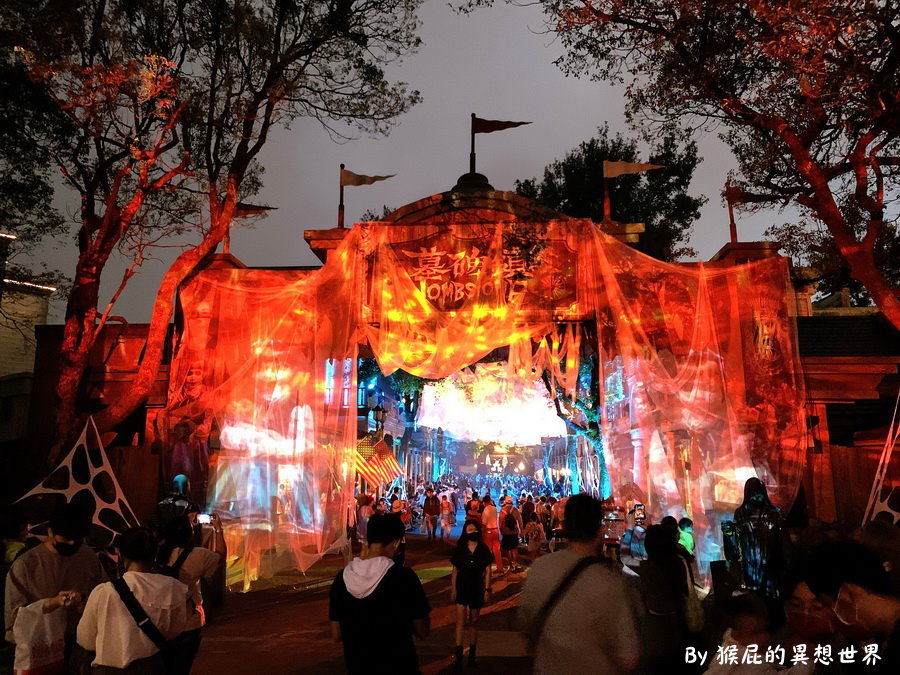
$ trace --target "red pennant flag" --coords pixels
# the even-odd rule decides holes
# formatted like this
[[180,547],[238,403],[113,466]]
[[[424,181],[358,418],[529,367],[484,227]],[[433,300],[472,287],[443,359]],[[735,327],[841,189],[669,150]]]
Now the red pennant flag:
[[748,192],[736,185],[731,184],[730,180],[726,185],[725,189],[722,193],[728,203],[735,204],[764,202],[779,201],[774,195],[766,194],[757,194]]
[[491,133],[497,131],[529,124],[532,122],[501,121],[497,120],[489,120],[473,117],[472,120],[472,129],[473,133]]

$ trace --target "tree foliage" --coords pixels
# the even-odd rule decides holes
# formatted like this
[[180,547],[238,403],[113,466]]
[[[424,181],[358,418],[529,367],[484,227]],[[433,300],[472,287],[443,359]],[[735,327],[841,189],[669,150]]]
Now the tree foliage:
[[[566,425],[572,434],[584,437],[592,447],[598,460],[599,476],[599,498],[606,499],[612,494],[612,486],[606,463],[602,434],[600,430],[602,419],[599,366],[596,354],[590,354],[581,356],[576,389],[574,393],[569,393],[553,380],[549,372],[545,370],[542,374],[542,379],[553,401],[557,415]],[[574,444],[570,444],[567,463],[576,481],[579,469],[574,453],[575,448]]]
[[717,128],[737,155],[745,197],[756,204],[795,203],[825,227],[853,277],[859,281],[891,322],[900,328],[900,302],[895,285],[882,274],[875,259],[877,246],[886,231],[896,229],[900,144],[900,5],[890,0],[791,0],[775,3],[758,0],[592,0],[545,0],[550,29],[558,33],[569,52],[559,60],[566,73],[628,83],[629,114],[652,120],[691,120]]
[[381,220],[395,210],[387,205],[382,205],[381,212],[374,208],[369,208],[365,210],[359,218],[359,222],[372,222]]
[[[773,226],[765,230],[765,236],[779,242],[781,251],[796,263],[807,268],[804,272],[803,281],[814,283],[818,295],[831,295],[847,288],[852,306],[871,306],[872,300],[867,290],[851,273],[847,263],[830,234],[817,220],[805,219],[798,222],[791,222]],[[900,287],[900,238],[896,228],[885,228],[874,245],[874,261],[881,273],[892,287]],[[857,222],[853,228],[859,237],[863,235],[864,223]]]
[[[8,258],[2,271],[3,278],[15,281],[50,285],[63,289],[67,279],[57,270],[44,266],[39,270],[31,260],[39,241],[65,228],[65,219],[54,203],[53,171],[44,156],[22,131],[23,124],[38,129],[45,135],[71,134],[73,130],[58,114],[56,105],[39,86],[23,75],[15,52],[8,51],[0,55],[0,143],[0,232],[16,235],[17,239],[8,249]],[[6,303],[0,303],[0,326],[21,329],[28,339],[33,339],[32,326],[23,324],[19,315],[9,311]]]
[[[411,439],[418,415],[424,389],[427,383],[440,381],[423,378],[407,372],[402,369],[398,369],[385,378],[388,386],[397,395],[402,406],[405,425],[404,433],[400,442],[401,448],[405,451]],[[375,358],[364,358],[359,361],[357,375],[360,386],[381,376],[381,370]]]
[[[315,117],[334,135],[346,137],[358,130],[381,134],[419,98],[418,93],[385,78],[384,66],[418,47],[416,10],[420,0],[372,0],[360,3],[343,0],[46,0],[37,3],[13,0],[0,7],[0,28],[6,45],[16,46],[22,58],[7,63],[7,72],[37,95],[6,102],[5,115],[20,115],[22,140],[36,151],[36,161],[19,169],[38,182],[48,164],[62,173],[65,188],[77,197],[81,210],[76,224],[79,253],[68,303],[57,411],[57,437],[61,444],[77,425],[76,400],[90,352],[119,294],[155,248],[174,245],[183,249],[162,279],[152,313],[147,344],[133,387],[98,415],[99,426],[107,430],[131,413],[147,397],[159,367],[176,288],[224,239],[234,218],[249,214],[241,202],[259,189],[262,175],[258,157],[273,129],[300,117]],[[99,290],[109,256],[118,249],[129,262],[117,291],[103,307]],[[0,160],[7,167],[13,157],[7,152]]]
[[[689,196],[688,191],[693,173],[700,160],[696,144],[680,133],[673,132],[664,135],[654,142],[646,161],[667,167],[639,174],[624,175],[608,181],[610,192],[612,219],[621,222],[643,222],[646,228],[635,248],[664,261],[696,254],[687,244],[693,222],[706,198]],[[600,223],[603,218],[603,160],[640,162],[637,142],[618,134],[612,137],[607,126],[602,126],[596,135],[548,166],[541,180],[535,178],[516,181],[516,192],[573,217],[588,218]]]

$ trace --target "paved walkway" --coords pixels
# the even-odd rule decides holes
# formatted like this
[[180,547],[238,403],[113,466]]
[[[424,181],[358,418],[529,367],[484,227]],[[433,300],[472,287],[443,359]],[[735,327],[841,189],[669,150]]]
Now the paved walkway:
[[[205,631],[199,656],[192,671],[195,675],[243,675],[249,672],[260,675],[283,675],[301,673],[336,675],[345,672],[341,645],[331,642],[327,617],[329,584],[343,564],[343,558],[330,556],[317,563],[304,575],[294,572],[276,576],[277,587],[270,582],[260,584],[262,588],[246,593],[228,593],[224,607],[212,619]],[[420,665],[426,675],[452,671],[454,639],[455,605],[450,602],[450,556],[453,546],[446,542],[427,542],[424,535],[407,535],[407,565],[416,570],[432,606],[430,637],[417,643]],[[530,663],[515,618],[524,573],[495,577],[493,601],[481,613],[478,653],[479,669],[493,674],[530,672]]]

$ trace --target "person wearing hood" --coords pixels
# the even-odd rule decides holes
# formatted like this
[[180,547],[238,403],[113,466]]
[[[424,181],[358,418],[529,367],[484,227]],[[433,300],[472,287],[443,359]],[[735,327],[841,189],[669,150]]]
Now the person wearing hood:
[[[419,673],[418,661],[412,637],[425,638],[430,631],[429,616],[431,609],[420,581],[411,569],[395,564],[392,559],[405,531],[402,521],[396,514],[383,515],[375,514],[369,519],[367,530],[368,550],[363,557],[353,559],[345,569],[337,575],[330,589],[329,615],[333,640],[342,642],[348,673],[391,673]],[[373,622],[371,617],[386,614],[395,618],[389,622]]]
[[732,547],[738,555],[741,563],[744,585],[748,590],[759,593],[770,599],[778,599],[784,571],[787,566],[788,542],[780,510],[770,502],[764,483],[758,478],[752,477],[745,482],[744,501],[734,513],[733,527],[737,545]]
[[160,536],[165,531],[170,521],[186,515],[191,521],[200,512],[200,508],[190,497],[191,489],[190,482],[187,476],[183,474],[178,474],[173,478],[171,492],[167,497],[158,503],[154,513],[148,521],[148,525]]

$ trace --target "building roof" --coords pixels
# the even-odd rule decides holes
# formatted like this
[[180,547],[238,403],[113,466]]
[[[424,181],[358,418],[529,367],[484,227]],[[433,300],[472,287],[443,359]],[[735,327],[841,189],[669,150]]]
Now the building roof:
[[[428,196],[403,206],[385,215],[377,221],[386,225],[419,225],[442,219],[446,223],[466,224],[511,221],[527,223],[537,223],[553,221],[590,222],[586,219],[570,217],[514,192],[495,190],[484,175],[476,173],[468,173],[460,176],[455,186],[448,191]],[[349,228],[340,227],[328,229],[304,229],[304,237],[314,254],[325,263],[329,251],[336,249],[348,232]],[[645,228],[644,223],[621,223],[609,221],[596,224],[607,234],[627,243],[636,243]]]
[[843,357],[850,356],[873,357],[885,357],[900,356],[900,332],[879,313],[861,316],[805,316],[797,317],[798,340],[801,357]]

